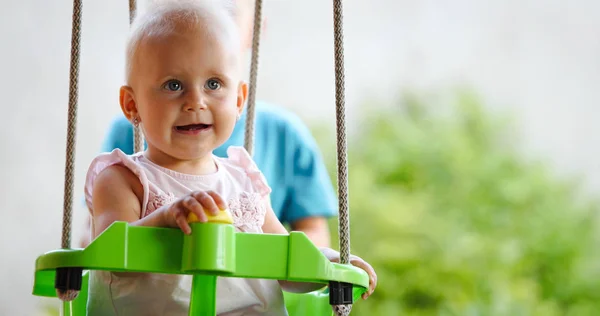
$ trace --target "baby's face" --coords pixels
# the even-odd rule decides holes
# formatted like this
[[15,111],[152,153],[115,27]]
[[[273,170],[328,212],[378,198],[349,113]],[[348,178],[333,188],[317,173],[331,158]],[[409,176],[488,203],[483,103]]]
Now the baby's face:
[[149,150],[157,150],[174,158],[185,160],[190,159],[197,159],[209,153],[222,144],[230,137],[238,116],[243,107],[245,87],[240,79],[239,61],[239,48],[226,42],[222,42],[200,30],[196,31],[187,30],[158,38],[151,38],[139,44],[132,71],[131,84]]

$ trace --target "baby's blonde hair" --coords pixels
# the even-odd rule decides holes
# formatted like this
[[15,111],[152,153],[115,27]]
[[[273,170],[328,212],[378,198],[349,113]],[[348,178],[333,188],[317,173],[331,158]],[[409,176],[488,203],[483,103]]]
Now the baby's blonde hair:
[[202,30],[207,35],[232,45],[236,52],[240,51],[239,47],[240,43],[237,25],[234,18],[238,13],[233,0],[152,0],[144,11],[136,12],[134,20],[131,26],[126,45],[126,81],[129,85],[134,62],[140,44],[144,39],[161,37],[171,35],[178,30],[191,31]]

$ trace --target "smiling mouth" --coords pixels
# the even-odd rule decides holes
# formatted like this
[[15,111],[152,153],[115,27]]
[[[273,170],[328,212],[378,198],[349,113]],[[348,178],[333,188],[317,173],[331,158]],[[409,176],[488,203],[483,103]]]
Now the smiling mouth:
[[189,125],[177,126],[174,128],[178,131],[183,132],[196,132],[209,129],[209,128],[213,126],[210,124],[191,124]]

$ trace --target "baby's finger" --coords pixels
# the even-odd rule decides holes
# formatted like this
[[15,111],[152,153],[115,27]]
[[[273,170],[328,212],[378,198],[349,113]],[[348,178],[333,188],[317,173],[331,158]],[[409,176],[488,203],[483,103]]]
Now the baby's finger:
[[214,201],[217,205],[220,210],[224,210],[227,209],[228,206],[224,199],[217,193],[213,191],[207,191],[206,193],[212,197]]
[[373,294],[377,284],[377,276],[374,271],[373,271],[369,273],[370,278],[369,289],[367,297],[368,297]]
[[194,194],[194,196],[199,203],[200,201],[200,203],[204,209],[208,211],[211,215],[217,215],[219,211],[218,207],[213,199],[213,197],[205,192],[199,192]]
[[[198,214],[198,213],[202,213],[204,215],[204,210],[202,206],[195,198],[191,196],[187,196],[182,202],[182,203],[187,210],[191,213]],[[200,216],[199,219],[202,223],[206,220],[202,220]],[[206,219],[206,216],[202,217]]]
[[361,295],[362,299],[366,299],[373,294],[375,287],[373,283],[373,279],[371,275],[370,276],[369,287],[366,292]]
[[362,298],[365,299],[369,297],[374,291],[376,287],[377,283],[377,276],[372,266],[365,261],[358,257],[353,256],[352,260],[351,261],[352,265],[353,265],[362,269],[369,274],[369,288],[367,292],[363,293]]
[[194,196],[190,196],[189,198],[195,202],[186,202],[190,204],[190,208],[186,207],[190,214],[191,213],[195,214],[198,222],[204,223],[208,221],[208,218],[204,210],[204,208],[200,203]]
[[351,264],[357,267],[362,269],[369,274],[370,277],[373,271],[374,274],[374,268],[373,270],[372,266],[362,259],[358,257],[354,256],[352,256],[351,259]]
[[377,281],[377,276],[370,273],[369,274],[369,287],[366,292],[361,295],[362,299],[365,300],[370,296],[372,295],[375,289]]
[[179,226],[177,222],[177,218],[179,213],[186,213],[186,211],[182,204],[182,201],[178,201],[169,206],[169,207],[167,211],[167,214],[166,218],[168,222],[169,223],[166,223],[168,227],[175,227]]
[[191,234],[191,228],[187,222],[185,212],[180,211],[175,214],[175,220],[177,224],[182,230],[184,233],[188,235]]

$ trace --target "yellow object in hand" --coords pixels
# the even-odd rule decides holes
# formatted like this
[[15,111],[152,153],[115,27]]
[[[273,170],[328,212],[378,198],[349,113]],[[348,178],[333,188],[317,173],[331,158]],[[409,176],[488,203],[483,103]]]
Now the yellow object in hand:
[[[206,214],[208,221],[206,222],[212,223],[233,224],[233,219],[230,213],[227,209],[223,210],[219,210],[218,214],[216,215],[210,215],[207,211]],[[195,214],[190,212],[187,217],[187,222],[190,223],[194,222],[198,222],[198,218]]]

